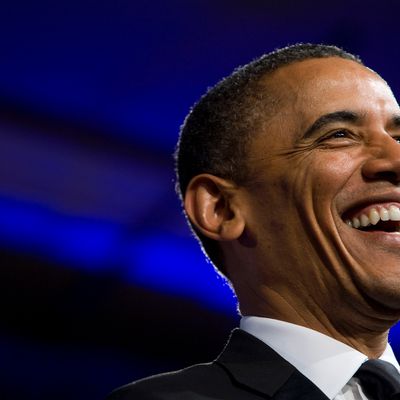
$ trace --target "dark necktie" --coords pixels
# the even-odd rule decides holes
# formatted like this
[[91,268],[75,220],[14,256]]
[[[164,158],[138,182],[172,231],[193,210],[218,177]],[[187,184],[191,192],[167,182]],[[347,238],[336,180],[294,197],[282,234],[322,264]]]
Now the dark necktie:
[[400,375],[396,368],[391,363],[376,359],[371,359],[362,364],[361,366],[354,376],[360,380],[361,387],[369,399],[374,400],[393,400],[400,399]]

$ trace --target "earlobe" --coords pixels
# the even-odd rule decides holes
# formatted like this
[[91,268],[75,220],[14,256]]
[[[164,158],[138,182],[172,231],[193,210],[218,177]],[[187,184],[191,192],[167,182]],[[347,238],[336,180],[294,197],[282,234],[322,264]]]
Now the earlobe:
[[245,224],[241,209],[238,200],[238,195],[239,189],[230,182],[210,174],[202,174],[193,178],[189,184],[185,196],[185,209],[188,216],[193,225],[204,235],[212,239],[222,241],[228,241],[238,239],[242,234],[244,230]]

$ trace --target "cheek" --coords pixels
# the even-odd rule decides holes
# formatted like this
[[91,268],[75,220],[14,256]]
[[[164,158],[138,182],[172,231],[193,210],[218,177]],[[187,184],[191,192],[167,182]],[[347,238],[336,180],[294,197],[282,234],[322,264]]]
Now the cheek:
[[321,163],[321,169],[323,172],[322,179],[325,179],[324,176],[337,187],[341,187],[345,186],[347,182],[352,176],[360,171],[360,156],[359,151],[345,153],[344,152],[333,155],[326,160],[325,158]]
[[350,154],[338,151],[334,153],[322,153],[321,151],[320,157],[316,157],[309,161],[304,169],[306,172],[303,180],[301,184],[305,188],[311,188],[314,196],[323,197],[327,195],[336,195],[339,191],[345,187],[348,182],[357,170],[357,163],[354,156]]
[[267,225],[275,232],[284,231],[288,221],[293,224],[305,218],[307,223],[320,218],[322,213],[326,214],[331,207],[337,195],[341,193],[347,182],[357,169],[355,154],[350,154],[340,151],[331,152],[325,151],[316,151],[315,153],[297,157],[292,157],[263,169],[269,172],[263,177],[259,177],[258,183],[251,189],[251,211],[253,223],[262,220],[263,224]]
[[344,198],[352,198],[353,195],[354,183],[359,181],[359,164],[357,155],[343,152],[324,153],[319,157],[314,158],[307,166],[305,176],[301,184],[304,188],[303,206],[298,204],[299,207],[303,207],[303,211],[307,216],[307,222],[319,225],[322,230],[329,231],[341,218],[339,209],[340,205]]
[[333,152],[321,151],[311,155],[298,159],[296,163],[291,163],[289,168],[282,169],[282,173],[274,179],[274,183],[272,189],[279,193],[281,207],[288,213],[299,215],[303,219],[304,217],[314,219],[312,215],[319,214],[318,219],[332,210],[338,197],[347,192],[348,184],[349,181],[354,182],[353,177],[359,169],[357,165],[358,161],[356,155],[339,151]]

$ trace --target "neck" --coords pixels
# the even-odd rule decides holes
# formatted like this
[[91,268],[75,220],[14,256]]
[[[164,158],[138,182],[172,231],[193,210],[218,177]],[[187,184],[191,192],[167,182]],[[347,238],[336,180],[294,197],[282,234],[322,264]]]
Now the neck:
[[397,319],[393,316],[377,315],[376,311],[368,313],[362,313],[354,309],[349,311],[342,303],[330,308],[323,308],[318,304],[312,304],[310,297],[305,300],[299,297],[287,299],[282,291],[278,292],[265,287],[262,291],[252,292],[251,301],[246,300],[238,293],[240,304],[240,309],[243,315],[253,315],[281,320],[309,328],[324,334],[344,343],[364,354],[369,358],[377,358],[381,356],[387,345],[389,328],[396,323]]

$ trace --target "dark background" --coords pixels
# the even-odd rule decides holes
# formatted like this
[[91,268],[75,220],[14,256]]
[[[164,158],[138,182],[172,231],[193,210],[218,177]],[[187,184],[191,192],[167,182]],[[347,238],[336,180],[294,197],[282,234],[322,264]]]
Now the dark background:
[[[338,45],[361,56],[367,65],[380,72],[398,95],[400,88],[399,18],[400,4],[396,1],[229,1],[91,1],[87,0],[51,1],[16,1],[1,2],[0,11],[0,399],[59,399],[101,399],[115,387],[144,376],[212,359],[218,354],[229,332],[238,322],[234,297],[227,286],[206,262],[186,226],[175,194],[172,156],[179,128],[192,103],[211,85],[240,65],[277,47],[298,42],[319,42]],[[392,330],[392,343],[398,355],[400,342]]]

